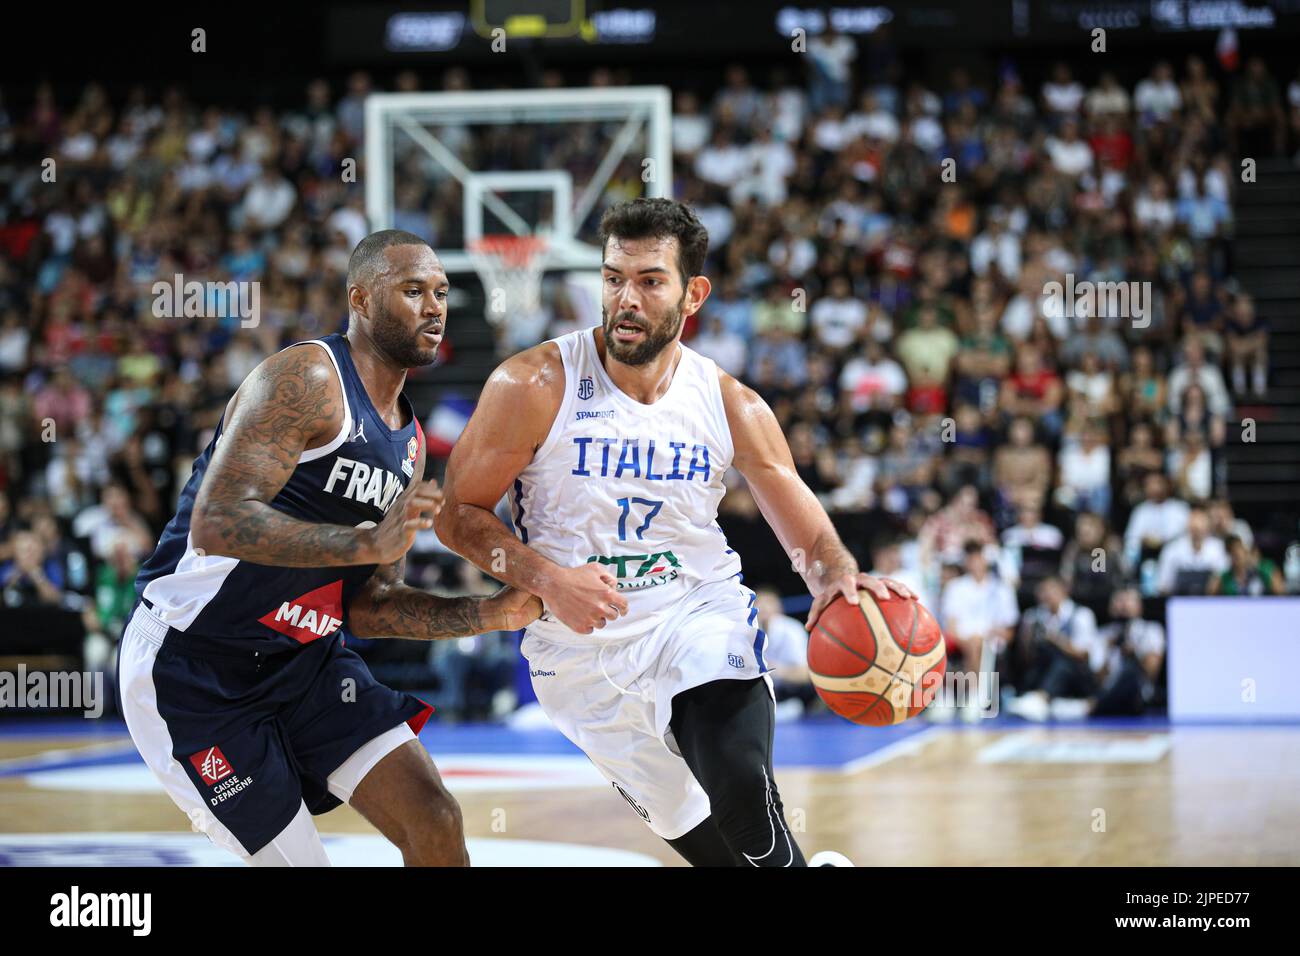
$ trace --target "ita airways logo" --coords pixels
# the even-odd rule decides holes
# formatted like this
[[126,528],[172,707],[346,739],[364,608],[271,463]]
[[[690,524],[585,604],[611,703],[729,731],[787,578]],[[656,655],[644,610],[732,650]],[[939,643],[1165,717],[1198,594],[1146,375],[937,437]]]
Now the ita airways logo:
[[329,635],[341,626],[343,610],[341,597],[342,581],[337,580],[298,597],[282,603],[278,609],[259,618],[261,623],[304,644]]
[[594,394],[594,383],[592,377],[588,376],[580,379],[577,391],[578,397],[583,400],[589,400]]
[[214,746],[205,750],[200,751],[190,756],[189,760],[196,771],[207,785],[212,786],[234,773],[233,769],[218,746]]
[[613,567],[617,579],[616,590],[623,591],[641,590],[665,584],[677,579],[680,575],[681,564],[677,556],[669,550],[647,554],[621,555],[594,555],[587,558],[587,563],[596,562]]

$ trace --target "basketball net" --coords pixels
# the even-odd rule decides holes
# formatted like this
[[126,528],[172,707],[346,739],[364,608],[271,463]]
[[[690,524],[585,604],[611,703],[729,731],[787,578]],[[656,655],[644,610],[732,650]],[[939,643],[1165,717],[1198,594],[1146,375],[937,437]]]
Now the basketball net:
[[512,314],[537,312],[541,306],[540,295],[541,281],[547,258],[548,243],[545,237],[537,235],[493,234],[468,242],[467,249],[484,288],[486,299],[485,316],[493,324],[503,324]]

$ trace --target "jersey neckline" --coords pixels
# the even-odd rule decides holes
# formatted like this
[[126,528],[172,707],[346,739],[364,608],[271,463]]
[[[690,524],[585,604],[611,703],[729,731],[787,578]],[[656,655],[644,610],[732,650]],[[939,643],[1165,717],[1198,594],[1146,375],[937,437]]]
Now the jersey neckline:
[[390,428],[376,409],[353,361],[349,344],[344,333],[335,333],[339,338],[340,349],[348,370],[355,383],[363,409],[389,440],[395,443],[406,440],[408,431],[419,423],[414,408],[404,390],[399,393],[399,401],[404,402],[412,418],[408,424],[397,429]]

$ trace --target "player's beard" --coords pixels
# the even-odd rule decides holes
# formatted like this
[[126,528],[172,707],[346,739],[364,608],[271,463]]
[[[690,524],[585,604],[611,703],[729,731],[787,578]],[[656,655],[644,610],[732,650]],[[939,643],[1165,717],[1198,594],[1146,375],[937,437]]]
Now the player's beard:
[[[625,311],[617,313],[612,317],[602,307],[603,333],[607,354],[622,364],[635,367],[644,365],[651,361],[676,340],[684,322],[683,309],[685,297],[685,292],[678,303],[663,315],[653,320],[644,313]],[[633,322],[645,331],[640,343],[621,343],[613,335],[613,328],[621,321]]]
[[[376,300],[372,314],[372,336],[377,346],[395,363],[404,368],[416,368],[435,364],[439,349],[422,346],[422,332],[428,326],[424,323],[419,330],[411,331],[380,303]],[[440,321],[439,326],[445,328]]]

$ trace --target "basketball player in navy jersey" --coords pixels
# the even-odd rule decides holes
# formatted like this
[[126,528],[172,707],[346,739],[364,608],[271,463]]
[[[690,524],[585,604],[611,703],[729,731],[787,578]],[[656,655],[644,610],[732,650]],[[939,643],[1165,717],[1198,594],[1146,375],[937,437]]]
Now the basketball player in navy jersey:
[[[484,569],[504,554],[504,581],[541,597],[546,613],[529,627],[523,644],[540,704],[554,723],[581,748],[641,819],[692,865],[801,866],[806,862],[786,823],[772,768],[774,704],[752,592],[741,583],[740,561],[715,521],[725,473],[734,464],[814,597],[807,625],[840,593],[856,603],[859,587],[883,597],[913,597],[903,584],[862,574],[818,500],[798,475],[777,420],[759,395],[680,342],[684,318],[699,311],[711,288],[703,272],[708,233],[685,205],[667,199],[638,199],[610,208],[602,220],[603,325],[549,341],[509,359],[492,374],[448,464],[445,506],[434,523],[442,542]],[[514,535],[492,513],[507,492],[513,508]],[[845,857],[830,851],[813,857],[810,865],[846,865]]]
[[179,498],[177,510],[135,582],[138,599],[119,651],[119,684],[127,726],[145,761],[196,828],[253,865],[329,865],[312,817],[347,801],[400,849],[407,865],[468,865],[459,809],[416,735],[432,710],[422,701],[378,684],[360,658],[345,646],[345,635],[433,640],[520,628],[541,613],[538,599],[508,587],[485,599],[439,597],[403,584],[404,557],[420,528],[429,528],[443,500],[435,482],[424,480],[425,444],[418,418],[402,390],[408,369],[433,364],[446,324],[447,277],[429,244],[413,234],[390,230],[369,235],[353,251],[348,272],[349,331],[285,348],[259,365],[237,389]]

